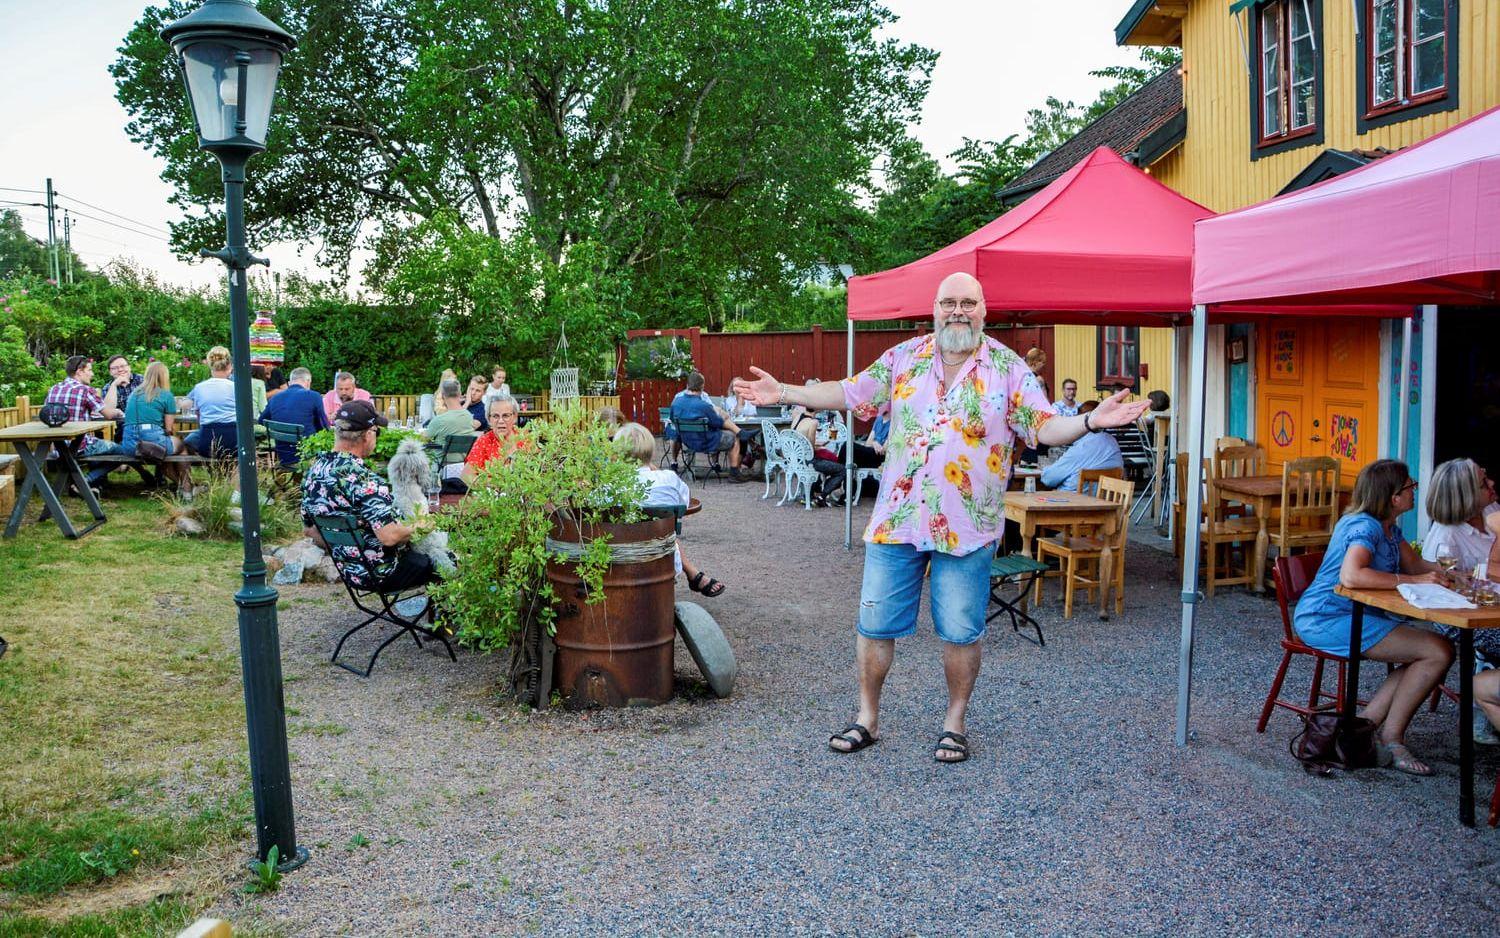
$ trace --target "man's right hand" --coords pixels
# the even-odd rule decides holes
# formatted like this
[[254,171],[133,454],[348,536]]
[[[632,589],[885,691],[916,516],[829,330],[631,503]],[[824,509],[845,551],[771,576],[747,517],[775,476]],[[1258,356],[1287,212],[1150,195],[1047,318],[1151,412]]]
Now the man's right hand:
[[779,403],[782,391],[782,384],[764,370],[750,365],[750,370],[756,380],[748,380],[736,377],[732,383],[732,389],[737,396],[758,406],[770,406]]

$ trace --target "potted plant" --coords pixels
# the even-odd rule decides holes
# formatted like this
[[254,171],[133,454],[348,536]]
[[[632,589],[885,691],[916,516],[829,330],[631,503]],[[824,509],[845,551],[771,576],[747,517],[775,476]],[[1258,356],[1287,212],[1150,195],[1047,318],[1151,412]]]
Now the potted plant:
[[460,560],[458,573],[431,589],[464,643],[486,652],[508,647],[529,627],[554,635],[557,649],[556,684],[569,706],[663,702],[671,697],[673,636],[673,518],[646,518],[638,507],[644,491],[635,462],[611,442],[608,429],[580,407],[569,407],[520,431],[523,439],[508,460],[494,460],[480,472],[465,499],[437,518]]
[[[372,471],[381,475],[403,440],[410,438],[422,440],[422,431],[403,427],[391,426],[381,429],[373,452],[365,461]],[[298,445],[299,469],[304,473],[318,455],[332,451],[334,444],[334,430],[325,429],[304,437]]]

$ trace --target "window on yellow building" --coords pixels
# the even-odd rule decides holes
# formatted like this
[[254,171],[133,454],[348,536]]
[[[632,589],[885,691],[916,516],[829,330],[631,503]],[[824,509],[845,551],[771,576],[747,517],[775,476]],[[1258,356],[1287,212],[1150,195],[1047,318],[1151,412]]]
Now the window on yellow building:
[[1101,388],[1135,387],[1139,374],[1139,327],[1106,326],[1098,329],[1099,345],[1097,359],[1099,367],[1096,387]]
[[[1363,0],[1359,88],[1361,118],[1371,126],[1380,126],[1382,116],[1401,120],[1456,106],[1456,31],[1459,19],[1456,0]],[[1362,121],[1360,131],[1368,129]]]
[[1318,126],[1319,55],[1311,0],[1271,0],[1258,7],[1255,32],[1258,54],[1259,144],[1265,145],[1312,134]]

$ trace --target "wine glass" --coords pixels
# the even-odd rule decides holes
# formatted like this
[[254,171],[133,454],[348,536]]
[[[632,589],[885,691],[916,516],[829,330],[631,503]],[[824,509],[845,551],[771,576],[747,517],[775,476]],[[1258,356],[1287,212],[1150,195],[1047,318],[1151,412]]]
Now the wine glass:
[[1453,571],[1457,564],[1457,558],[1451,548],[1445,546],[1439,548],[1436,558],[1436,562],[1445,574],[1451,576]]

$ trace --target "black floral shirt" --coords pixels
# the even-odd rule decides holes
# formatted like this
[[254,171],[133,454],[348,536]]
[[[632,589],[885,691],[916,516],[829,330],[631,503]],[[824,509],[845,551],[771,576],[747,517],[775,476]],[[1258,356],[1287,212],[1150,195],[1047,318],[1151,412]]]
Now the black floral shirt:
[[397,523],[400,519],[386,481],[372,471],[358,458],[348,453],[335,451],[318,455],[305,473],[301,507],[304,523],[312,527],[316,516],[347,515],[356,519],[360,547],[332,547],[333,555],[351,581],[360,586],[368,586],[392,573],[398,562],[401,547],[384,547],[373,532],[388,524]]

